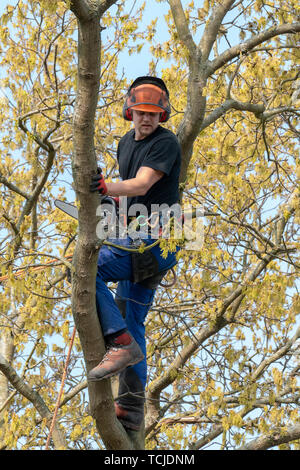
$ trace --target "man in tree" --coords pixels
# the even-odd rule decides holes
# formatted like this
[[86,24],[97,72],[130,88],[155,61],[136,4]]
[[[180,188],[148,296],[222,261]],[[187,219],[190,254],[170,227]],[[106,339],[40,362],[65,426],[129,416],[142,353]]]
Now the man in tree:
[[[96,381],[119,374],[119,396],[115,406],[117,416],[125,427],[138,430],[143,420],[144,396],[147,375],[145,333],[144,321],[152,303],[157,286],[168,269],[176,264],[176,253],[170,253],[163,259],[159,244],[144,253],[134,255],[122,249],[104,245],[99,254],[96,293],[97,310],[107,348],[107,352],[100,363],[89,372],[89,380]],[[126,120],[133,121],[134,126],[119,142],[117,156],[122,182],[106,183],[101,173],[94,176],[90,187],[91,191],[99,191],[101,195],[116,196],[127,196],[127,211],[135,204],[143,205],[151,216],[151,204],[167,204],[169,207],[179,201],[179,179],[181,156],[180,147],[176,136],[170,131],[160,126],[159,122],[166,122],[170,114],[169,93],[164,82],[159,77],[138,77],[129,88],[123,110],[123,116]],[[105,283],[109,281],[119,281],[115,300]],[[118,240],[118,245],[132,246],[132,240],[129,236]],[[153,240],[149,234],[144,241],[146,245],[152,244]]]

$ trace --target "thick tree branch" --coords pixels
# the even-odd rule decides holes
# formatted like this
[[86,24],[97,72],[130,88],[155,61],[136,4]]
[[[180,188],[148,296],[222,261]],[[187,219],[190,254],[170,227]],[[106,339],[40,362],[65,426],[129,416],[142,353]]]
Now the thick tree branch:
[[0,173],[0,183],[1,183],[9,189],[14,192],[26,199],[29,199],[30,197],[29,195],[25,193],[25,192],[9,181]]
[[268,434],[259,437],[251,441],[238,449],[236,450],[266,450],[270,448],[296,440],[300,439],[300,424],[297,424],[286,427],[288,428],[281,427],[270,430]]
[[187,48],[190,54],[193,55],[197,53],[197,47],[193,39],[189,29],[187,20],[180,0],[169,0],[169,2],[176,28],[180,39],[184,44]]
[[264,104],[253,104],[249,102],[243,103],[235,99],[226,99],[222,105],[217,108],[213,111],[207,116],[205,118],[202,123],[201,127],[201,131],[213,123],[222,116],[226,114],[228,111],[233,109],[252,112],[256,117],[261,116],[265,108]]
[[227,0],[219,4],[217,2],[217,6],[215,6],[211,16],[207,22],[202,38],[200,42],[200,48],[202,52],[202,60],[205,61],[207,60],[210,54],[211,50],[219,32],[220,27],[224,18],[232,6],[235,2],[235,0]]
[[116,0],[100,0],[100,4],[98,8],[98,14],[101,16],[113,5],[116,3]]
[[266,107],[263,103],[258,103],[242,102],[234,98],[228,98],[219,107],[214,110],[208,115],[204,119],[200,128],[200,132],[214,123],[218,119],[226,114],[228,111],[235,110],[245,111],[253,113],[257,119],[262,120],[265,122],[270,120],[279,114],[287,112],[292,113],[296,113],[297,109],[293,107],[288,106],[284,106],[276,108],[266,111]]
[[240,54],[244,54],[250,51],[255,47],[270,39],[279,35],[286,34],[294,34],[300,31],[300,22],[296,23],[288,24],[283,24],[269,29],[250,38],[250,39],[230,48],[220,55],[215,59],[213,61],[209,62],[209,66],[207,70],[207,76],[210,76],[217,71],[221,67],[240,55]]
[[70,8],[71,10],[79,20],[83,22],[88,21],[92,18],[92,16],[97,12],[96,8],[92,9],[91,6],[90,2],[87,0],[71,0]]
[[70,8],[80,22],[87,22],[91,20],[96,16],[100,18],[105,12],[111,6],[116,3],[116,0],[71,0]]

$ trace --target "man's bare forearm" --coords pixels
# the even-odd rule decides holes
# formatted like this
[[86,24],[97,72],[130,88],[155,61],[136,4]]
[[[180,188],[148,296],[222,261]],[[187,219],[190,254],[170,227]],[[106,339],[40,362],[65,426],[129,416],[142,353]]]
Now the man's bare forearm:
[[145,195],[148,189],[145,184],[145,183],[136,178],[126,180],[112,183],[106,183],[107,189],[108,190],[107,194],[111,196],[126,196],[131,197]]

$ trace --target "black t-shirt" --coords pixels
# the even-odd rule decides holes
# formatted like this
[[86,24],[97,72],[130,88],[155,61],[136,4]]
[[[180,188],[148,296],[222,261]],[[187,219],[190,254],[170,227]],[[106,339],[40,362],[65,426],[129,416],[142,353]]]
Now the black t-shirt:
[[179,201],[179,177],[181,161],[181,155],[180,146],[176,136],[171,131],[160,126],[155,131],[144,139],[137,141],[135,139],[135,129],[131,130],[122,137],[119,143],[117,153],[120,175],[123,180],[131,179],[135,177],[140,167],[144,166],[159,170],[164,173],[163,177],[152,186],[144,196],[138,196],[132,197],[127,199],[128,208],[134,204],[144,204],[147,208],[149,215],[151,212],[151,204],[167,204],[170,206]]

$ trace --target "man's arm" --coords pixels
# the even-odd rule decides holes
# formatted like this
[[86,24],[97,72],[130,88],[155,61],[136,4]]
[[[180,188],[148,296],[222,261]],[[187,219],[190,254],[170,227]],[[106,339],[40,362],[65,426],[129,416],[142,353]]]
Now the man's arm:
[[153,169],[149,167],[141,167],[138,171],[135,178],[130,179],[118,182],[110,183],[106,183],[107,191],[107,195],[114,196],[126,196],[130,197],[137,196],[141,196],[145,195],[152,186],[163,177],[164,173],[161,171]]

